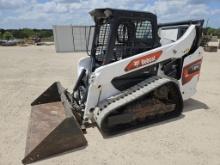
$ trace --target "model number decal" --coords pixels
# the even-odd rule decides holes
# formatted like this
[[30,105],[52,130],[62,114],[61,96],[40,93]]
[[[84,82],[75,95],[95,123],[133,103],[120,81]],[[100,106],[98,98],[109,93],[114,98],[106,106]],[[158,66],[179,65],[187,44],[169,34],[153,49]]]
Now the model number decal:
[[193,62],[187,65],[183,68],[182,77],[182,85],[184,85],[190,81],[191,81],[191,79],[195,76],[200,74],[201,65],[202,63],[202,59],[200,59],[198,60]]
[[154,53],[146,55],[145,55],[136,59],[133,60],[126,66],[125,71],[129,71],[143,66],[151,63],[154,62],[161,56],[162,52],[163,51],[159,51]]

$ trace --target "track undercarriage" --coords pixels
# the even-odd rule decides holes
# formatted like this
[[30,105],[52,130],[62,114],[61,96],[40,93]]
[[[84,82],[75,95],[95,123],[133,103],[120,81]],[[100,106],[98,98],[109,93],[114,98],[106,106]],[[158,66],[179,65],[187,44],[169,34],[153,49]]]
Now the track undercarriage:
[[161,120],[180,115],[183,107],[183,103],[181,95],[175,83],[169,79],[157,77],[155,76],[140,83],[128,89],[117,95],[103,101],[95,111],[95,119],[99,127],[103,132],[108,133],[114,133],[128,129],[132,127],[136,127],[142,124],[147,123],[151,121]]

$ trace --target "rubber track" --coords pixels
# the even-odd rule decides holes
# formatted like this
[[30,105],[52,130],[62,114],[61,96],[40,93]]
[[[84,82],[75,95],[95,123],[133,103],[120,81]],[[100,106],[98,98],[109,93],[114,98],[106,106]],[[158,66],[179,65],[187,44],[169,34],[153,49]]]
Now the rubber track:
[[151,92],[157,88],[169,82],[173,82],[173,81],[167,78],[157,77],[159,76],[155,76],[143,81],[132,87],[116,95],[106,99],[101,102],[98,105],[94,112],[94,118],[99,127],[100,128],[101,128],[101,124],[103,120],[109,114],[116,109],[120,108],[120,107],[133,101],[141,97],[142,96],[147,94]]

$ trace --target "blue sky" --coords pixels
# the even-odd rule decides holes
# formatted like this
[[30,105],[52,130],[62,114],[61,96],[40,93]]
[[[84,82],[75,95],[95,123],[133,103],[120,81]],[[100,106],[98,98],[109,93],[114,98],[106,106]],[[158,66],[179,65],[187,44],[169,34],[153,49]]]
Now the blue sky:
[[110,0],[44,0],[0,0],[0,28],[52,28],[52,25],[63,25],[67,24],[80,25],[88,25],[93,24],[92,20],[89,15],[88,12],[95,8],[99,8],[106,7],[126,9],[148,11],[152,12],[157,14],[158,18],[158,22],[166,22],[179,21],[189,19],[202,19],[209,20],[209,26],[220,28],[220,0]]

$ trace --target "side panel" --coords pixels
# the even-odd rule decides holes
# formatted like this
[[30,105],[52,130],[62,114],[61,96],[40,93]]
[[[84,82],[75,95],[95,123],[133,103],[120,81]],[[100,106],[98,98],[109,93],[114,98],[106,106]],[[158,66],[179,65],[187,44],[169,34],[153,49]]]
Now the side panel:
[[[91,108],[95,108],[98,103],[103,100],[120,92],[113,86],[111,82],[114,78],[136,71],[145,67],[150,66],[171,58],[180,58],[189,51],[192,45],[194,39],[196,35],[195,25],[191,25],[187,30],[184,35],[175,42],[160,47],[149,51],[144,52],[128,58],[97,68],[93,74],[93,79],[90,84],[90,89],[94,89],[88,91],[88,94],[84,117],[91,115],[89,111]],[[160,55],[157,56],[158,52],[161,52]],[[95,97],[99,96],[98,101]],[[93,90],[96,88],[100,88],[97,90]],[[128,71],[126,68],[129,66]],[[130,66],[132,62],[132,68]],[[99,93],[94,93],[96,91]],[[97,91],[101,91],[100,93]],[[154,56],[151,55],[154,54]]]
[[201,47],[199,47],[194,53],[188,56],[184,59],[182,73],[181,79],[179,81],[179,85],[180,83],[182,95],[184,100],[188,99],[196,93],[196,88],[199,78],[202,61],[202,53],[203,51]]
[[[130,73],[141,69],[148,66],[151,66],[158,63],[171,58],[180,58],[190,50],[191,46],[196,34],[194,25],[191,25],[188,29],[186,33],[178,40],[177,41],[167,45],[145,52],[139,54],[110,64],[100,67],[96,70],[94,74],[95,76],[94,84],[98,85],[97,86],[101,85],[102,91],[100,98],[100,101],[119,92],[119,91],[114,88],[110,82],[111,82],[113,78],[121,76],[127,73]],[[133,67],[132,66],[129,70],[125,70],[134,62]],[[157,56],[158,52],[160,52],[160,56]],[[155,55],[153,58],[150,56]],[[137,64],[136,66],[136,62],[140,62]]]

